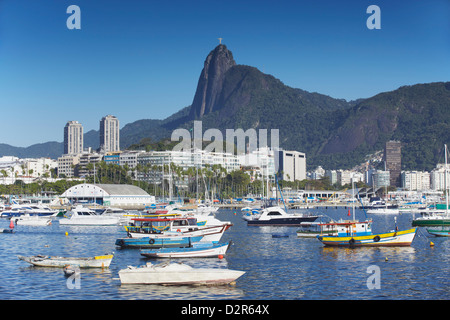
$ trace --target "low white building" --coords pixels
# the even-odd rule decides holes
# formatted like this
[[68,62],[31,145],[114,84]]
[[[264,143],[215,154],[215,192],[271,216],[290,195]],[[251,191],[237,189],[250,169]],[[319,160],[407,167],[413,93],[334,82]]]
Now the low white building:
[[35,178],[42,177],[47,174],[50,178],[50,170],[58,167],[58,162],[55,160],[48,158],[25,158],[27,159],[23,159],[25,174],[27,175]]
[[92,184],[82,183],[74,186],[66,190],[61,197],[65,198],[72,203],[83,202],[90,202],[108,206],[124,208],[142,208],[155,203],[155,196],[152,196],[142,189],[134,185],[114,184]]

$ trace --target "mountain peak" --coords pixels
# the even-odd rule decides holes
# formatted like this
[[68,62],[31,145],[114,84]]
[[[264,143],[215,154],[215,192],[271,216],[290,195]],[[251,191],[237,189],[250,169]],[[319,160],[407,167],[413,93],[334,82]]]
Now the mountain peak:
[[209,53],[204,63],[204,67],[200,75],[197,88],[190,111],[190,117],[194,119],[200,118],[204,115],[213,111],[215,104],[221,91],[225,73],[232,67],[236,65],[236,63],[233,58],[232,52],[223,44],[220,44]]

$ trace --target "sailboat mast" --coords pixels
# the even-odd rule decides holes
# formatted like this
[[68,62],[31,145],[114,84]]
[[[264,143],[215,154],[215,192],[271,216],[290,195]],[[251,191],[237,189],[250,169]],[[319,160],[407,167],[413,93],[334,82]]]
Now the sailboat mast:
[[448,207],[449,203],[448,196],[448,183],[447,178],[448,180],[447,173],[447,146],[445,143],[444,147],[445,145],[445,187],[446,205],[446,213],[448,216]]
[[353,204],[352,209],[353,217],[353,221],[355,221],[355,203],[356,201],[355,196],[354,181],[352,177],[352,195],[353,197],[352,202]]

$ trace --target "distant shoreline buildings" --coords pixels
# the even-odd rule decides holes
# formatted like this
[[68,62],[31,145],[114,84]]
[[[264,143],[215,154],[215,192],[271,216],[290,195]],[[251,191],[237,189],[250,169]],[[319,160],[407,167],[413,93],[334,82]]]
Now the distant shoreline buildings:
[[97,152],[93,152],[91,148],[84,149],[83,128],[82,124],[77,121],[68,121],[64,129],[64,154],[57,159],[58,177],[64,177],[85,176],[87,173],[85,166],[90,163],[95,163],[103,160],[103,155],[107,154],[110,152],[120,152],[120,128],[118,118],[112,115],[107,115],[101,119],[99,124],[100,138],[99,144],[100,146]]
[[[98,150],[84,148],[83,127],[81,123],[73,120],[67,122],[64,128],[64,154],[58,157],[57,161],[45,158],[37,159],[20,159],[16,157],[0,157],[0,171],[3,184],[11,184],[17,180],[21,180],[27,183],[33,182],[37,179],[49,179],[56,171],[58,178],[83,178],[93,174],[93,170],[88,170],[88,165],[103,162],[127,167],[137,180],[159,184],[163,180],[169,180],[172,173],[158,169],[164,165],[173,164],[182,170],[211,168],[221,168],[221,174],[228,173],[237,170],[243,170],[252,177],[250,181],[261,180],[270,180],[274,183],[274,172],[283,181],[301,181],[307,179],[312,180],[328,177],[332,185],[341,186],[349,185],[352,181],[363,182],[374,189],[387,188],[391,186],[400,187],[404,191],[443,191],[446,185],[450,185],[450,176],[445,184],[445,165],[439,164],[431,172],[419,171],[407,171],[401,170],[401,141],[388,141],[385,146],[383,158],[378,157],[377,167],[381,166],[380,162],[384,161],[384,170],[375,170],[373,166],[368,163],[357,170],[325,170],[320,167],[310,172],[306,172],[306,154],[301,152],[278,149],[262,148],[246,154],[236,155],[228,153],[212,152],[196,149],[185,151],[164,150],[166,151],[120,150],[120,130],[118,118],[112,115],[107,115],[99,121],[100,135],[100,146]],[[186,186],[188,182],[178,179],[178,187]]]

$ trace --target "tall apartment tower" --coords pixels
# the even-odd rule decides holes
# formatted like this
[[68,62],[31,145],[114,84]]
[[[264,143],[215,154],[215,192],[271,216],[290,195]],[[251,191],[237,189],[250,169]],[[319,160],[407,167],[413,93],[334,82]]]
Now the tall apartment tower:
[[386,166],[386,170],[390,172],[390,185],[400,187],[401,185],[401,141],[388,141],[385,146],[384,154]]
[[109,152],[120,151],[120,138],[119,125],[119,121],[116,117],[111,115],[107,115],[100,120],[100,150],[103,152]]
[[70,155],[79,154],[83,152],[83,128],[81,124],[77,121],[68,121],[64,129],[64,154]]
[[282,179],[289,181],[302,180],[306,179],[306,154],[296,151],[292,151],[278,150],[278,151],[275,157],[275,163],[278,173],[282,174]]

